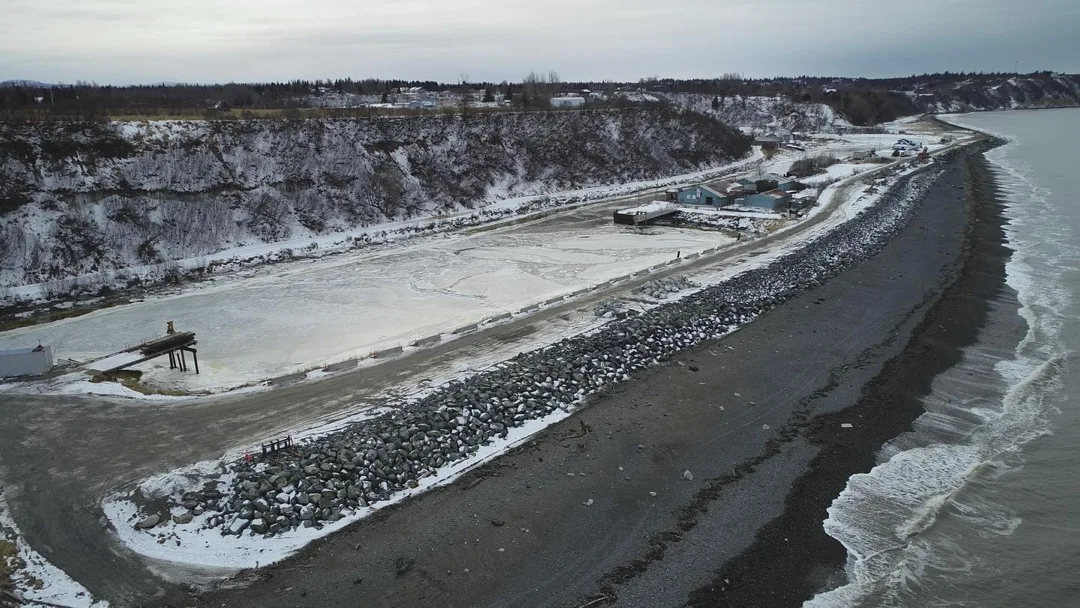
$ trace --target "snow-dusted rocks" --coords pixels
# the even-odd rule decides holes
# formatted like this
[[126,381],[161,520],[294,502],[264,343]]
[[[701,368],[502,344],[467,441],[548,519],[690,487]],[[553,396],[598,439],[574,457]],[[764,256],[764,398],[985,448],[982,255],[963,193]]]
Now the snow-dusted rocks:
[[238,246],[311,238],[373,224],[475,208],[506,198],[660,177],[714,167],[747,154],[750,141],[711,118],[692,112],[659,107],[589,112],[475,114],[467,119],[447,114],[405,118],[207,121],[159,121],[124,123],[0,125],[0,286],[27,284],[114,269],[149,266],[202,256]]
[[717,337],[875,253],[906,223],[935,174],[926,172],[902,177],[894,188],[856,217],[799,250],[777,258],[771,263],[680,299],[610,323],[592,334],[565,339],[549,347],[520,355],[488,371],[444,385],[419,400],[403,403],[380,416],[299,444],[286,451],[232,463],[224,492],[209,490],[185,493],[176,501],[187,509],[191,497],[212,515],[196,521],[223,534],[271,536],[300,527],[322,527],[370,505],[390,500],[395,493],[415,487],[447,466],[466,459],[511,430],[559,411],[573,410],[595,394],[645,368],[668,360],[684,350]]

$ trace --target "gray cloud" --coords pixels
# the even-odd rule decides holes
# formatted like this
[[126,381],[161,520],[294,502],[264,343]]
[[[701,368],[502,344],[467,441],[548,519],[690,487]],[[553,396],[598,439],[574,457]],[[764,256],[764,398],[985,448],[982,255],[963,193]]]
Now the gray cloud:
[[994,71],[1047,69],[1080,73],[1080,1],[1040,0],[1020,4],[1014,0],[719,0],[460,0],[452,2],[433,0],[320,0],[301,3],[290,0],[188,0],[182,4],[125,0],[54,0],[50,2],[8,0],[0,26],[0,77],[72,82],[77,79],[116,83],[180,80],[201,82],[371,76],[455,80],[464,72],[478,80],[520,79],[527,71],[555,69],[566,79],[633,80],[643,76],[710,77],[730,70],[754,77],[804,74],[882,76],[938,71]]

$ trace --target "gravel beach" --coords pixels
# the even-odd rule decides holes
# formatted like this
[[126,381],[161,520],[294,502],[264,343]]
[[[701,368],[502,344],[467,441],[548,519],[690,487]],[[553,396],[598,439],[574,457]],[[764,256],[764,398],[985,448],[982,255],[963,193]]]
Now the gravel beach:
[[[1002,282],[992,267],[1000,261],[1000,218],[978,163],[961,154],[928,193],[911,222],[878,254],[816,288],[796,296],[730,336],[688,349],[663,365],[639,372],[525,445],[448,486],[378,513],[278,564],[240,577],[243,585],[191,598],[205,606],[501,605],[573,606],[796,605],[838,577],[845,550],[821,530],[826,508],[852,473],[868,470],[881,443],[903,431],[918,414],[917,394],[980,323],[979,309]],[[985,251],[983,269],[964,265],[970,251]],[[948,288],[960,278],[967,297],[951,297]],[[941,331],[937,315],[947,315],[950,331]]]

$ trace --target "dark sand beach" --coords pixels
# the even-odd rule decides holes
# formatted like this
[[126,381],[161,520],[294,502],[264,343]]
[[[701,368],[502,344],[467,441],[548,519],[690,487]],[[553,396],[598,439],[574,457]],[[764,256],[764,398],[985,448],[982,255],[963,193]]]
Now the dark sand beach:
[[950,366],[984,323],[990,301],[1002,291],[1006,251],[1002,244],[1000,208],[980,154],[956,157],[922,202],[913,220],[878,254],[814,289],[795,297],[724,339],[694,348],[662,366],[645,371],[521,447],[447,486],[384,510],[276,565],[243,575],[227,589],[192,597],[193,604],[211,606],[680,606],[794,606],[841,579],[846,551],[821,529],[826,509],[852,474],[870,470],[881,444],[908,429],[921,410],[918,399],[935,374]]

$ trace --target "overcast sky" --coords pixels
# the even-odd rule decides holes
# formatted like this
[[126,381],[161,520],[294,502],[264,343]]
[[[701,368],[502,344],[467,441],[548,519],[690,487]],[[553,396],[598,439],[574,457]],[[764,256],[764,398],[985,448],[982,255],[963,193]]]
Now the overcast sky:
[[530,71],[556,70],[565,80],[636,80],[642,77],[710,77],[733,71],[749,77],[816,75],[881,77],[938,71],[1056,71],[1080,73],[1080,0],[183,0],[1,0],[0,5],[0,80],[23,79],[70,83],[79,80],[118,84],[171,81],[211,82],[370,77],[457,81],[463,73],[475,81],[519,80]]

